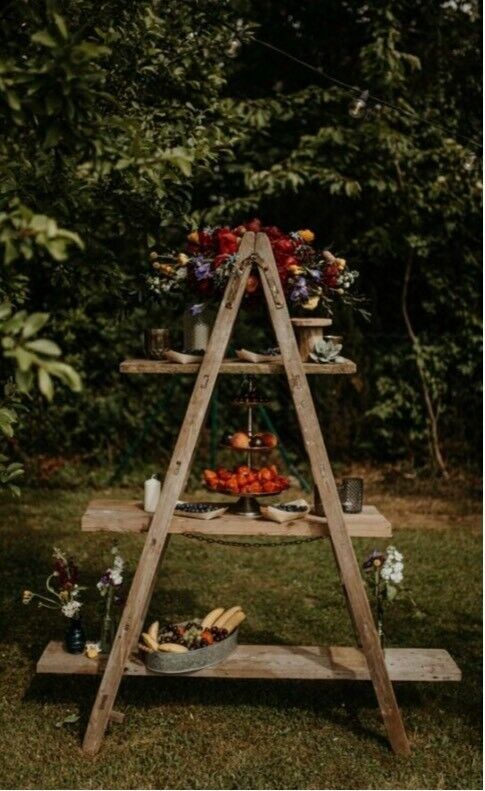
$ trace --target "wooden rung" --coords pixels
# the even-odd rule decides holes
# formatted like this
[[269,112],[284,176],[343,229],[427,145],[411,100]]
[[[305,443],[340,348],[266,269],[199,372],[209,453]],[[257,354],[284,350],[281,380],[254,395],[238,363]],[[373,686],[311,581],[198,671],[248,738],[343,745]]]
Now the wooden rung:
[[112,723],[121,724],[122,724],[125,718],[125,714],[116,710],[113,709],[110,714],[109,718]]
[[[331,646],[239,645],[235,652],[223,662],[215,666],[193,673],[190,677],[226,678],[329,680],[345,680],[368,681],[370,677],[364,654],[359,648]],[[412,648],[387,648],[384,653],[387,667],[391,681],[418,681],[437,682],[461,680],[461,671],[447,651],[440,649]],[[102,657],[92,660],[83,655],[74,655],[66,652],[61,642],[52,641],[47,646],[37,664],[37,673],[96,675],[104,669],[106,659]],[[141,659],[133,657],[126,664],[123,674],[128,676],[153,677],[158,675],[149,671]]]
[[[277,536],[297,536],[306,537],[328,535],[327,521],[323,518],[311,516],[282,524],[263,519],[252,519],[227,513],[223,516],[212,520],[200,520],[183,516],[173,516],[168,532],[173,533],[191,532],[212,535]],[[115,532],[145,532],[148,528],[153,517],[144,511],[141,501],[127,500],[93,500],[89,504],[81,520],[82,530],[88,532],[100,531]],[[392,534],[391,524],[373,505],[366,505],[361,514],[349,514],[345,516],[345,522],[351,537],[389,538]]]
[[[196,374],[200,367],[199,363],[184,364],[145,359],[128,359],[120,363],[120,372],[128,374]],[[238,360],[226,359],[222,363],[218,373],[229,374],[285,374],[285,369],[283,363],[279,362],[251,363]],[[303,367],[306,374],[325,375],[331,375],[352,374],[356,373],[356,363],[347,359],[340,363],[323,364],[315,363],[304,363]]]

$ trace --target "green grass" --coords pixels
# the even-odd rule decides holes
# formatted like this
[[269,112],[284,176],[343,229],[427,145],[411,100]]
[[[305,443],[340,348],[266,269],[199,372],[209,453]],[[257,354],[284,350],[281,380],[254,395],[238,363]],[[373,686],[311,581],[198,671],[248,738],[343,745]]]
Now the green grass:
[[[363,683],[254,682],[193,679],[128,680],[123,683],[116,707],[126,713],[125,724],[112,727],[97,757],[84,757],[79,747],[98,683],[93,678],[35,677],[34,665],[47,640],[62,637],[64,625],[54,613],[20,605],[19,594],[24,587],[39,589],[49,566],[53,543],[75,553],[83,567],[83,582],[93,586],[112,542],[108,535],[79,533],[79,516],[91,495],[90,491],[27,490],[19,503],[0,500],[2,572],[0,587],[2,597],[0,703],[1,748],[0,755],[1,788],[346,788],[481,788],[481,545],[476,504],[447,490],[427,495],[412,482],[393,489],[397,514],[409,513],[410,528],[395,530],[394,543],[406,554],[406,580],[427,617],[418,621],[402,603],[388,611],[387,624],[390,645],[446,647],[463,669],[461,684],[397,684],[396,690],[414,750],[410,759],[397,759],[389,750],[371,686]],[[259,551],[215,547],[175,537],[171,542],[152,603],[150,616],[183,618],[202,613],[219,604],[241,603],[249,615],[243,630],[243,641],[307,644],[352,644],[353,639],[328,542]],[[127,536],[119,543],[133,570],[141,547],[141,537]],[[84,618],[92,637],[96,636],[95,590],[91,590]],[[374,503],[386,498],[388,515],[393,516],[393,494],[374,486]],[[363,559],[375,541],[355,540],[358,557]],[[59,728],[55,725],[72,712],[81,715],[78,723]],[[427,528],[419,528],[419,511]]]

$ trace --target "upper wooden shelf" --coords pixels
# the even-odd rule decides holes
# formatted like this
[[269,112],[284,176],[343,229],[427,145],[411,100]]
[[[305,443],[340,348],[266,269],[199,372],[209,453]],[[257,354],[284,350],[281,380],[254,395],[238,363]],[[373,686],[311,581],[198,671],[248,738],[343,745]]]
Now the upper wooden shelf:
[[[131,374],[194,374],[199,371],[200,363],[193,363],[183,364],[163,361],[144,359],[127,359],[120,364],[120,372]],[[282,362],[250,363],[234,359],[225,359],[220,368],[220,373],[227,374],[283,374],[285,370]],[[355,362],[345,359],[344,362],[323,364],[315,363],[304,363],[303,366],[306,374],[330,375],[353,374],[357,371]]]
[[[311,515],[282,524],[262,518],[253,519],[227,512],[221,517],[210,520],[201,520],[174,514],[169,527],[169,533],[184,533],[188,532],[209,535],[269,536],[280,537],[307,537],[328,536],[327,519]],[[144,532],[148,530],[153,515],[144,512],[142,502],[130,500],[95,500],[90,502],[82,518],[81,529],[87,532],[103,531],[110,532]],[[344,518],[350,537],[388,538],[392,536],[391,524],[373,505],[366,505],[361,514],[346,514]]]

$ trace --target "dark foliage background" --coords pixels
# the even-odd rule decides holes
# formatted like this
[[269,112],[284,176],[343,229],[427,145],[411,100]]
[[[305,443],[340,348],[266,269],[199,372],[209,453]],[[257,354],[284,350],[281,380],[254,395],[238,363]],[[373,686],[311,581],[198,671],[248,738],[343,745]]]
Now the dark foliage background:
[[[480,235],[481,175],[478,161],[469,171],[465,166],[473,149],[459,135],[479,137],[481,123],[480,8],[475,2],[351,2],[217,2],[213,0],[94,3],[90,0],[33,1],[5,3],[2,8],[0,79],[0,243],[4,249],[0,293],[17,310],[26,310],[14,326],[0,324],[4,338],[1,378],[7,387],[1,421],[9,456],[48,478],[65,459],[94,466],[118,463],[135,441],[131,463],[166,460],[185,407],[190,379],[177,380],[166,398],[168,380],[156,377],[120,377],[117,365],[126,356],[140,356],[143,327],[170,324],[176,338],[181,319],[164,306],[155,311],[137,298],[151,248],[178,248],[191,226],[238,222],[256,215],[285,229],[313,228],[322,247],[327,245],[361,269],[360,287],[369,299],[372,318],[368,324],[348,312],[335,315],[335,328],[345,336],[345,354],[358,362],[359,373],[350,379],[312,383],[333,456],[401,461],[416,467],[438,467],[437,447],[448,465],[478,465],[481,443],[477,420],[480,403]],[[254,34],[339,77],[448,128],[443,133],[415,118],[383,109],[357,121],[348,115],[349,96],[331,83],[253,41]],[[26,359],[22,324],[36,311],[51,315],[45,332],[63,348],[63,360],[82,376],[82,392],[71,375],[48,369],[57,353],[45,346],[34,359]],[[285,384],[268,379],[267,387],[279,398],[272,415],[298,462],[301,447]],[[262,316],[245,314],[238,323],[238,341],[256,344],[271,342]],[[223,379],[219,387],[219,430],[238,424],[225,402],[237,383]],[[56,389],[54,400],[41,368],[69,386]],[[202,438],[203,461],[209,435]],[[234,59],[235,40],[243,42]]]

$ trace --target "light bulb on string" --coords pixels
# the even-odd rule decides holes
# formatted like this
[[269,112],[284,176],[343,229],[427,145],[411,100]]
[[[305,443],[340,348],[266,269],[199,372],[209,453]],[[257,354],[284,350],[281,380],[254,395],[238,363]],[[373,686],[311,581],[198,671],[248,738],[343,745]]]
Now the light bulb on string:
[[476,164],[477,158],[475,154],[471,152],[467,154],[463,163],[463,167],[465,171],[470,172],[474,169]]
[[349,106],[349,114],[352,118],[359,119],[365,117],[368,108],[367,105],[367,101],[369,96],[369,92],[370,91],[366,90],[361,93],[359,97],[353,99]]

